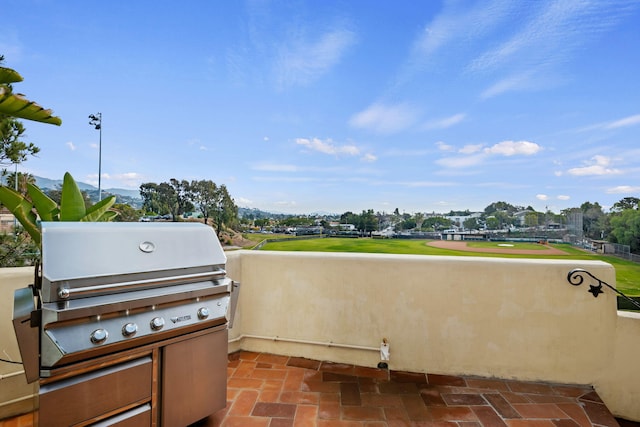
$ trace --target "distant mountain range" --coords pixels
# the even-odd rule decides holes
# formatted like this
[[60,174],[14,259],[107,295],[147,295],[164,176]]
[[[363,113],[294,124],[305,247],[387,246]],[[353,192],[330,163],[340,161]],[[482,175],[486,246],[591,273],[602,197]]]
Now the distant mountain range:
[[[103,188],[102,192],[134,199],[142,199],[138,190],[133,190],[113,188]],[[42,177],[34,176],[37,186],[42,189],[56,189],[62,186],[63,182],[62,180],[54,180]],[[81,190],[89,192],[97,192],[98,188],[90,184],[77,181],[77,185]]]

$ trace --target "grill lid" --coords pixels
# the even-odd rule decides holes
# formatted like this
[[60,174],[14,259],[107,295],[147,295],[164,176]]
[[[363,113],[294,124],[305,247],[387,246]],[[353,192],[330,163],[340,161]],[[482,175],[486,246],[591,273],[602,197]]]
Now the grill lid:
[[[219,272],[223,275],[226,257],[213,228],[199,223],[130,223],[42,222],[42,297],[44,302],[50,302],[70,297],[64,294],[67,290],[82,289],[82,296],[89,296],[92,286],[100,285],[102,293],[124,291],[117,284],[125,282],[140,287],[166,286],[176,280],[187,280],[191,276],[196,280],[202,280],[203,275]],[[110,291],[109,284],[116,284]]]

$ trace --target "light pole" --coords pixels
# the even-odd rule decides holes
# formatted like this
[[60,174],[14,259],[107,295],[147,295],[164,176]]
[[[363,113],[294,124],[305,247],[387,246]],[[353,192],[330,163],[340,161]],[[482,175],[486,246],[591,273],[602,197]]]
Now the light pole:
[[99,158],[98,179],[98,198],[100,202],[102,197],[101,188],[101,131],[102,115],[99,111],[98,113],[89,115],[90,122],[89,123],[90,125],[95,127],[96,130],[99,130]]

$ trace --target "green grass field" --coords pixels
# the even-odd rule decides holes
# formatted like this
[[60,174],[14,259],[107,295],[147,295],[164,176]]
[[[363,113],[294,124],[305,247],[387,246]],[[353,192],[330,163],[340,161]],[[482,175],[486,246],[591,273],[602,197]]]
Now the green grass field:
[[[567,255],[545,255],[543,246],[533,243],[509,242],[514,245],[512,249],[540,249],[540,255],[526,255],[502,253],[483,253],[436,248],[427,245],[427,241],[423,240],[348,238],[326,238],[322,239],[294,240],[267,243],[261,250],[285,251],[340,252],[381,253],[394,254],[435,255],[469,256],[474,257],[542,258],[557,259],[600,260],[613,264],[616,271],[616,285],[619,290],[629,296],[640,296],[640,264],[635,263],[614,257],[593,254],[586,252],[567,244],[550,245],[567,253]],[[498,242],[469,242],[472,247],[498,247],[508,250],[508,247],[498,246]]]

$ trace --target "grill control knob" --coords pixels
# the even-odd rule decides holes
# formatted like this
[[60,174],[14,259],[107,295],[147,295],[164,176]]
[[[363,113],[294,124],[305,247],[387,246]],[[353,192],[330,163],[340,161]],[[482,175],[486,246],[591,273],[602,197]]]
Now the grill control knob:
[[122,328],[122,335],[126,337],[128,337],[132,336],[137,332],[138,328],[136,324],[134,323],[126,323]]
[[203,320],[209,317],[209,310],[207,307],[203,307],[199,309],[197,313],[199,319],[202,320]]
[[104,342],[108,337],[108,332],[104,329],[100,328],[93,331],[90,336],[90,339],[93,344],[100,344]]
[[159,330],[163,328],[165,323],[164,319],[161,317],[156,317],[152,319],[150,323],[150,326],[152,330]]

